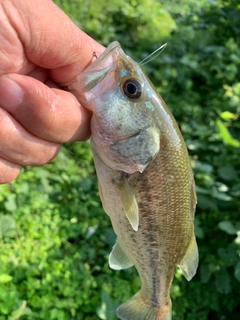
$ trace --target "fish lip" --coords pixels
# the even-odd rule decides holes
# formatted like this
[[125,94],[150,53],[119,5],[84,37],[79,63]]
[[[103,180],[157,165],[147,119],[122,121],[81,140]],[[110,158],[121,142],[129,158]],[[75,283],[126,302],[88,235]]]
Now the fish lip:
[[[90,65],[91,67],[92,68],[97,67],[106,57],[110,55],[110,53],[116,49],[117,48],[122,50],[120,43],[117,41],[113,41],[115,42],[112,42],[100,56]],[[109,64],[109,66],[112,66],[118,63],[118,61],[114,62],[113,60],[112,63]]]

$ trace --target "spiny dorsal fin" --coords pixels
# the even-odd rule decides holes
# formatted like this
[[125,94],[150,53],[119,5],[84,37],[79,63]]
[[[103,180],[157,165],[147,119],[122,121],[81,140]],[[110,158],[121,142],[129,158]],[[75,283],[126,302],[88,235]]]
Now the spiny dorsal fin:
[[194,275],[195,275],[198,264],[198,250],[196,241],[194,233],[193,232],[192,236],[189,246],[184,257],[179,265],[179,267],[183,273],[183,274],[188,281],[190,281]]
[[134,230],[136,231],[138,230],[139,222],[139,214],[138,207],[134,193],[134,192],[129,183],[127,180],[126,176],[124,175],[120,182],[117,182],[117,186],[119,191],[120,198],[124,209],[125,214],[131,225]]
[[117,270],[125,269],[130,267],[134,265],[133,264],[129,259],[117,241],[112,250],[109,256],[109,265],[112,269]]

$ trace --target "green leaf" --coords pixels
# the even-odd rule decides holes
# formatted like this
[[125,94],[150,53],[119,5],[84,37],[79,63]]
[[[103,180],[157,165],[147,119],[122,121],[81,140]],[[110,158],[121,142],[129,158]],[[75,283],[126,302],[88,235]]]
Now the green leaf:
[[26,301],[23,301],[21,305],[18,310],[13,311],[8,320],[16,320],[23,316],[23,315],[27,315],[31,313],[31,310],[27,307],[25,306],[27,305]]
[[236,265],[235,267],[234,274],[235,278],[240,282],[240,260]]
[[199,161],[197,162],[196,163],[196,168],[200,171],[208,174],[212,172],[213,170],[213,166],[211,164],[203,163]]
[[224,144],[229,145],[235,147],[240,147],[240,142],[237,140],[233,138],[228,129],[223,123],[221,120],[217,120],[216,122],[216,126],[220,136],[222,139],[224,143]]
[[59,320],[63,320],[65,319],[65,315],[63,310],[55,308],[53,308],[50,312],[50,318],[51,320],[55,319]]
[[200,270],[200,275],[202,284],[203,283],[207,283],[210,279],[212,273],[209,267],[207,266],[209,265],[203,265],[205,264],[201,265]]
[[196,185],[196,190],[197,194],[205,194],[210,195],[211,194],[210,190],[209,190],[206,188],[201,187],[197,186]]
[[90,239],[90,237],[94,234],[98,227],[98,225],[96,225],[88,227],[85,237],[85,239],[88,239],[86,240]]
[[218,292],[223,294],[227,294],[231,291],[229,275],[226,269],[227,268],[221,268],[216,274],[216,278],[215,282],[216,286]]
[[196,69],[198,66],[198,61],[196,56],[187,54],[181,58],[180,61],[181,63],[186,65],[193,69]]
[[232,222],[228,221],[223,221],[219,222],[218,226],[220,230],[224,231],[230,235],[232,235],[236,234],[237,231],[233,225]]
[[228,111],[225,111],[221,113],[220,116],[223,120],[228,121],[234,120],[236,117],[236,115]]
[[[7,302],[3,302],[3,304],[1,301],[0,308],[0,315],[5,314],[3,315],[7,315],[9,311],[9,304]],[[7,318],[1,318],[5,320]]]
[[14,220],[11,215],[0,215],[0,239],[6,237],[14,237],[16,234],[16,225]]
[[234,180],[238,178],[238,176],[237,172],[234,167],[230,164],[228,164],[218,168],[218,173],[221,178],[228,181]]
[[92,180],[90,179],[85,179],[83,180],[82,180],[80,184],[83,190],[83,191],[87,192],[87,191],[91,190],[92,186]]
[[198,207],[200,207],[202,209],[211,209],[215,211],[217,211],[217,207],[215,203],[215,201],[213,201],[213,197],[205,195],[206,194],[198,194],[198,198],[197,196],[198,202]]
[[222,192],[220,192],[216,189],[215,188],[212,190],[212,194],[214,198],[224,201],[231,201],[232,199],[232,197],[231,197],[226,194]]
[[237,231],[238,233],[240,230],[240,221],[238,221],[237,223],[236,221],[235,228]]
[[202,227],[200,225],[201,223],[199,219],[197,218],[195,218],[194,221],[194,231],[197,238],[203,239],[204,237],[204,231]]
[[102,302],[101,306],[97,309],[97,313],[100,319],[105,320],[114,320],[115,318],[115,314],[117,306],[118,308],[119,302],[116,300],[112,300],[108,293],[103,290],[102,289],[101,299],[102,297]]
[[222,264],[227,267],[235,265],[235,264],[238,259],[237,252],[236,254],[236,249],[232,247],[227,247],[229,248],[219,248],[217,251],[218,254],[221,260]]
[[4,204],[5,207],[7,211],[12,212],[13,212],[17,209],[16,198],[15,194],[12,194],[8,195]]
[[13,277],[7,274],[1,274],[0,277],[0,284],[8,283],[8,282],[12,281]]

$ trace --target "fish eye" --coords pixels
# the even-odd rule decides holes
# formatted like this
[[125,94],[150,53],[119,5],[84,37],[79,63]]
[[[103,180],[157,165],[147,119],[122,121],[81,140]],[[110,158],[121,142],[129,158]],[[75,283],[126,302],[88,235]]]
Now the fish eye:
[[132,99],[136,99],[140,97],[142,93],[142,86],[140,82],[136,79],[132,78],[129,78],[123,83],[122,88],[123,92],[128,98]]

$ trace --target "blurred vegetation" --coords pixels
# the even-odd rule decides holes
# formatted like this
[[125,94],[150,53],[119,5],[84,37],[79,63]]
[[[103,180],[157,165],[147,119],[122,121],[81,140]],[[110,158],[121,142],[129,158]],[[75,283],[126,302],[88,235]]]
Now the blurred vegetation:
[[[56,4],[60,6],[78,26],[106,46],[113,40],[118,40],[126,52],[139,62],[163,43],[168,41],[168,46],[158,58],[146,65],[144,69],[168,104],[179,124],[189,150],[197,186],[198,202],[195,224],[200,256],[199,268],[196,276],[188,283],[177,269],[172,289],[173,320],[210,320],[240,319],[240,101],[240,5],[238,0],[178,0],[174,1],[134,0],[127,2],[119,0],[106,1],[100,0],[55,0]],[[47,166],[39,168],[25,168],[15,182],[0,186],[0,320],[30,319],[87,320],[116,320],[115,311],[117,306],[138,291],[140,282],[134,268],[124,271],[113,271],[108,266],[108,256],[115,239],[108,217],[102,210],[98,196],[97,185],[89,142],[64,145],[57,159]]]

